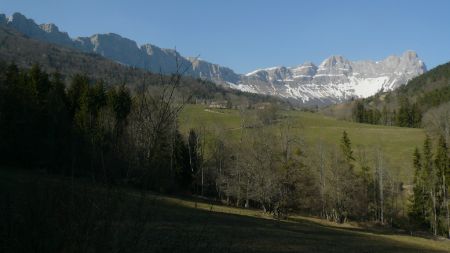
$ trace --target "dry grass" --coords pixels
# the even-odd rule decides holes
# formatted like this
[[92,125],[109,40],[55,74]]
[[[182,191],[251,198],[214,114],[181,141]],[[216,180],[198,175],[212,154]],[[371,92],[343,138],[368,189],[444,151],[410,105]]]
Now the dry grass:
[[[20,222],[12,229],[20,231],[14,242],[24,242],[30,239],[47,252],[58,252],[46,247],[45,240],[50,246],[59,244],[60,234],[49,232],[47,228],[64,229],[67,223],[58,223],[61,219],[72,224],[84,224],[75,231],[79,241],[69,245],[65,252],[77,252],[79,245],[86,245],[86,251],[94,250],[98,252],[117,252],[117,247],[122,246],[123,252],[347,252],[426,252],[439,253],[450,252],[450,241],[428,239],[385,231],[368,230],[354,224],[341,225],[314,218],[293,215],[289,220],[277,220],[258,210],[241,209],[213,203],[206,199],[188,198],[160,195],[148,192],[143,195],[135,191],[127,189],[114,189],[110,192],[103,187],[99,187],[84,181],[76,181],[75,201],[80,201],[71,207],[76,209],[70,212],[64,202],[69,203],[70,198],[59,198],[70,195],[62,194],[71,187],[69,179],[8,169],[0,169],[0,202],[3,207],[8,206],[15,213],[7,212],[0,207],[0,234],[5,231],[4,222]],[[83,227],[89,228],[96,239],[85,244]],[[61,210],[82,219],[74,221],[67,217],[61,217]],[[33,244],[13,244],[19,250],[22,246],[28,250],[33,250]],[[0,245],[8,245],[8,238],[2,237]],[[102,227],[105,221],[111,221],[110,226]],[[96,225],[90,226],[85,220],[89,219]],[[103,248],[96,244],[100,242],[105,243]],[[135,233],[136,229],[142,229],[142,233]],[[30,207],[26,209],[20,208],[22,205]],[[104,196],[109,196],[109,200],[105,200]],[[105,239],[103,235],[112,236]],[[90,199],[95,201],[86,204]]]

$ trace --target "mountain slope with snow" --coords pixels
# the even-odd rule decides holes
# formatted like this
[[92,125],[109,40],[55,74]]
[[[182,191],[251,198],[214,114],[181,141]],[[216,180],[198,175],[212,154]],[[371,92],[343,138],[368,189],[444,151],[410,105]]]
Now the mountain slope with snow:
[[165,49],[149,44],[138,46],[136,42],[113,33],[99,34],[87,37],[70,38],[66,32],[61,32],[55,24],[37,24],[32,20],[19,13],[14,13],[10,18],[0,13],[0,25],[5,25],[18,31],[34,39],[65,46],[85,52],[98,54],[123,64],[148,70],[157,73],[169,74],[180,71],[187,75],[212,81],[225,86],[247,92],[277,96],[305,104],[327,104],[345,101],[353,97],[368,97],[381,90],[392,90],[405,83],[410,79],[425,72],[427,68],[414,51],[407,51],[401,56],[390,56],[381,62],[365,61],[359,61],[351,62],[341,56],[331,56],[317,66],[310,62],[294,67],[275,67],[253,71],[243,75],[235,73],[232,69],[195,58],[184,57],[174,50],[170,49]]
[[420,60],[415,52],[411,51],[407,51],[401,56],[390,56],[384,60],[379,62],[367,61],[359,61],[351,62],[341,56],[332,56],[323,61],[319,66],[309,62],[296,67],[275,67],[253,71],[247,74],[242,76],[241,81],[231,86],[246,91],[278,96],[286,98],[299,100],[306,104],[324,104],[335,103],[345,101],[353,97],[358,97],[358,98],[371,96],[381,90],[385,91],[394,89],[404,84],[409,80],[416,76],[423,74],[426,70],[425,64]]

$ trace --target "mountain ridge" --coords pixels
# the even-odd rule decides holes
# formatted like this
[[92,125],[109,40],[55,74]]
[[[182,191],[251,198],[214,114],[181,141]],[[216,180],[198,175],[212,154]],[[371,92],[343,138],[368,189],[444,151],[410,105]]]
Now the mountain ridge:
[[426,72],[426,67],[422,60],[419,59],[417,53],[413,51],[407,51],[400,56],[390,56],[380,61],[350,61],[342,56],[334,55],[329,57],[323,61],[318,66],[313,63],[309,62],[293,67],[288,67],[280,66],[256,70],[245,75],[246,80],[241,84],[248,84],[246,88],[256,93],[274,93],[286,98],[294,97],[303,100],[303,102],[311,102],[327,104],[345,101],[353,97],[368,97],[382,90],[386,91],[395,89],[404,84],[415,76]]
[[0,13],[0,23],[15,29],[32,38],[77,49],[84,52],[95,53],[123,64],[144,69],[156,73],[170,74],[181,70],[185,74],[197,78],[206,79],[225,86],[247,92],[277,96],[304,104],[318,104],[323,105],[345,101],[353,97],[366,97],[374,94],[382,89],[391,90],[398,87],[414,77],[426,71],[426,67],[414,51],[407,51],[401,56],[390,56],[380,62],[368,61],[350,61],[341,56],[331,56],[326,59],[318,66],[313,63],[309,62],[293,67],[287,67],[281,66],[256,70],[246,74],[238,74],[229,68],[192,57],[184,57],[174,50],[161,48],[151,44],[144,44],[140,46],[133,40],[123,37],[115,33],[95,34],[89,37],[83,37],[71,38],[67,32],[63,32],[53,23],[39,25],[18,12],[9,17]]

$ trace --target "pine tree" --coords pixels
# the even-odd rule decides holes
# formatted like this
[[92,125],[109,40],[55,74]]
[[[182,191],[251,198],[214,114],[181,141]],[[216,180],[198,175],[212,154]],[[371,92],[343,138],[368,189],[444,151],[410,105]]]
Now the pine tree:
[[34,64],[30,70],[29,74],[30,78],[30,85],[32,85],[36,90],[38,101],[39,104],[42,109],[46,105],[48,96],[47,95],[51,88],[51,84],[47,73],[43,72],[39,66],[40,65]]
[[423,155],[424,153],[423,161],[423,165],[425,184],[425,188],[428,195],[428,211],[426,217],[430,223],[430,227],[432,230],[433,234],[437,235],[438,223],[438,211],[437,194],[436,187],[438,179],[434,166],[432,148],[431,138],[427,135],[424,144],[424,148]]
[[365,110],[363,102],[359,101],[356,101],[352,111],[354,121],[361,123],[363,123],[365,120]]
[[340,146],[341,150],[341,156],[336,161],[336,180],[336,200],[335,207],[340,217],[340,222],[345,222],[351,213],[358,209],[358,203],[355,202],[354,199],[359,198],[359,195],[364,195],[364,191],[360,187],[360,181],[357,176],[354,172],[354,165],[353,163],[355,159],[353,155],[353,151],[351,147],[351,142],[346,131],[343,131],[343,133]]
[[424,173],[422,165],[422,158],[418,148],[416,148],[414,152],[413,159],[413,165],[415,172],[414,176],[414,180],[413,195],[411,199],[411,203],[409,214],[410,218],[417,226],[422,227],[426,225],[426,221],[425,219],[427,212],[427,193],[425,189],[425,182]]
[[388,125],[389,119],[389,114],[387,108],[387,107],[388,106],[384,105],[381,113],[381,120],[383,125]]
[[412,106],[410,114],[411,121],[410,123],[411,127],[417,128],[420,127],[422,115],[419,105],[416,103],[415,102]]
[[397,114],[397,122],[398,126],[405,127],[409,127],[411,126],[410,121],[410,107],[411,107],[408,99],[406,98],[400,98],[400,107]]
[[72,79],[67,93],[69,108],[72,117],[74,116],[76,112],[80,109],[81,105],[81,100],[87,91],[89,86],[89,81],[86,76],[79,75],[75,75]]
[[183,190],[187,190],[189,191],[192,184],[194,175],[191,169],[190,164],[189,149],[181,134],[177,131],[174,135],[173,148],[173,152],[174,162],[173,166],[175,170],[175,176],[179,186]]
[[[194,129],[191,129],[189,133],[187,145],[188,145],[189,159],[190,168],[193,175],[197,175],[201,178],[199,178],[200,182],[200,192],[203,193],[203,180],[204,180],[203,176],[203,171],[199,171],[201,170],[202,163],[201,150],[201,143],[198,135],[195,131]],[[197,174],[200,173],[200,175]]]
[[448,148],[444,137],[440,135],[435,161],[437,176],[437,183],[436,188],[438,193],[437,194],[439,198],[440,206],[439,204],[440,209],[441,209],[439,213],[442,213],[442,226],[447,235],[450,239],[450,217],[448,202],[448,183],[447,179],[449,175],[449,165],[450,161],[448,155]]
[[115,123],[115,136],[116,140],[121,136],[125,127],[127,123],[127,118],[131,110],[132,100],[129,91],[123,86],[121,86],[117,89],[110,89],[107,94],[107,104],[111,107],[115,117],[116,122]]
[[48,94],[46,111],[48,116],[47,119],[47,130],[48,148],[47,152],[48,162],[53,172],[63,172],[64,163],[68,160],[67,154],[69,149],[67,143],[70,143],[70,122],[68,108],[67,109],[68,103],[65,91],[65,87],[60,75],[57,73],[52,76],[52,83]]
[[355,159],[353,156],[353,152],[351,146],[351,142],[346,131],[343,131],[343,134],[341,140],[341,149],[343,153],[345,161],[349,167],[350,170],[354,169],[353,168],[353,162]]

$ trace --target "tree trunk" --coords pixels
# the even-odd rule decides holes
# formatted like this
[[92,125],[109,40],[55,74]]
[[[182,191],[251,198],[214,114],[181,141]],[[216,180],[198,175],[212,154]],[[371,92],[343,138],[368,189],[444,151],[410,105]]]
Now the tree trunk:
[[446,208],[446,215],[447,229],[447,233],[448,231],[447,237],[450,238],[450,215],[448,201],[448,196],[446,181],[446,177],[444,172],[443,177],[443,188],[444,200],[444,204]]
[[245,208],[248,208],[249,206],[249,190],[250,180],[251,179],[247,178],[246,193],[246,197]]
[[432,188],[430,191],[431,199],[432,197],[433,209],[433,223],[432,225],[433,233],[436,237],[437,233],[437,218],[436,201],[436,197],[434,192]]
[[380,221],[383,225],[384,223],[384,196],[383,173],[383,159],[381,155],[380,151],[378,151],[378,162],[379,162],[378,166],[379,186],[380,204]]

